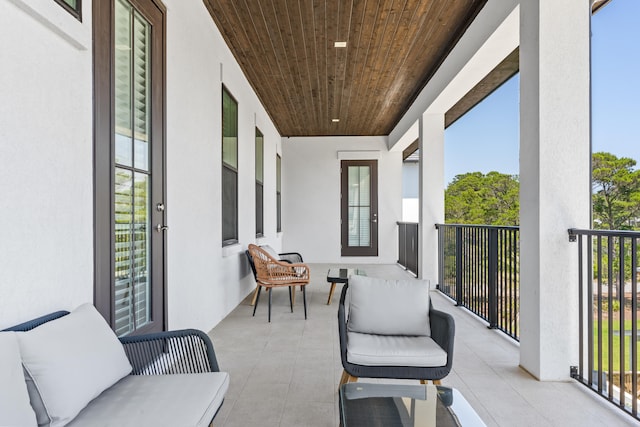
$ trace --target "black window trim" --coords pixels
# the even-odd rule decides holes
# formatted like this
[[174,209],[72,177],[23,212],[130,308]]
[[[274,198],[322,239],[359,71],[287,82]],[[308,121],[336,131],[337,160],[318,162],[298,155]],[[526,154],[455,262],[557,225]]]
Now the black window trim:
[[[232,246],[239,243],[239,213],[238,209],[239,191],[238,180],[239,182],[239,177],[238,164],[235,168],[229,164],[225,163],[224,158],[221,158],[222,174],[225,168],[234,173],[235,173],[236,185],[236,196],[235,200],[236,204],[235,209],[235,227],[234,238],[226,239],[222,239],[222,247]],[[239,111],[239,104],[236,98],[232,94],[230,90],[222,83],[221,104],[222,102],[222,125],[224,122],[224,92],[236,103],[236,133],[239,133],[239,119],[238,115]],[[221,126],[221,154],[224,149],[223,140],[224,142],[224,130]],[[236,158],[238,158],[239,139],[237,135],[238,140],[236,144]],[[222,227],[224,227],[224,216],[222,219]],[[221,184],[224,184],[223,179],[221,179]],[[224,214],[224,206],[223,208],[223,216]],[[222,231],[224,235],[224,229]]]
[[77,0],[77,6],[75,9],[64,0],[53,0],[57,3],[77,19],[81,22],[82,22],[82,0]]

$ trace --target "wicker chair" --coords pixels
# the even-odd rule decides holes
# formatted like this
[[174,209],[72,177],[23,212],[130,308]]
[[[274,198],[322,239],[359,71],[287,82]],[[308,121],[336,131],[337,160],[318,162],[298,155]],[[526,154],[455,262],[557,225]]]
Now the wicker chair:
[[268,317],[269,323],[271,318],[271,304],[272,300],[271,291],[273,287],[288,287],[289,291],[291,311],[293,312],[292,288],[296,286],[301,286],[303,294],[303,298],[305,318],[307,318],[306,293],[306,286],[309,282],[310,278],[310,271],[308,265],[301,263],[291,263],[274,258],[269,252],[258,246],[249,244],[248,251],[255,268],[256,282],[259,287],[254,306],[253,315],[254,317],[259,302],[260,294],[262,287],[266,287],[269,293]]

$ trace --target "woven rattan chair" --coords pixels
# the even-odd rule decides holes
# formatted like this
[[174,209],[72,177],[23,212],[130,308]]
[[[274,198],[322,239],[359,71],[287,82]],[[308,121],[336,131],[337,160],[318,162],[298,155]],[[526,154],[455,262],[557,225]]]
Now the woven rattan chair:
[[255,268],[256,282],[259,287],[254,306],[253,315],[254,317],[259,301],[261,289],[265,286],[269,293],[268,316],[269,323],[271,318],[271,305],[272,299],[271,292],[273,287],[288,287],[289,291],[291,310],[293,313],[292,288],[296,286],[301,286],[303,294],[303,298],[305,318],[307,318],[306,293],[306,286],[309,282],[310,276],[310,271],[308,266],[303,263],[292,263],[278,260],[268,252],[257,245],[249,244],[248,251]]
[[[265,250],[273,257],[281,261],[289,263],[303,263],[304,261],[301,254],[297,252],[278,253],[272,248],[268,245],[261,245],[260,247]],[[257,284],[257,278],[255,266],[252,258],[248,250],[246,250],[245,253],[252,271],[254,279]],[[256,301],[260,286],[256,284],[256,288],[252,297],[251,306],[255,306]],[[295,288],[291,288],[291,304],[295,306]]]

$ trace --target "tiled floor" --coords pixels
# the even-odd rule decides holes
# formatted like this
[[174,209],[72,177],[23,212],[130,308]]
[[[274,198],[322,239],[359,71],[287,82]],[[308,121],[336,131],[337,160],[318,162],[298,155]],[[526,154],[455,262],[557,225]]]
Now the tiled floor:
[[[307,289],[308,319],[304,320],[302,296],[298,291],[294,313],[290,313],[287,290],[275,290],[273,296],[272,323],[267,323],[267,299],[264,292],[255,317],[251,317],[252,309],[249,297],[210,332],[221,369],[230,372],[231,384],[224,403],[214,422],[215,427],[285,426],[308,427],[334,427],[338,425],[337,388],[342,371],[337,332],[337,309],[341,288],[339,284],[330,306],[326,305],[330,285],[325,281],[329,265],[311,264],[312,282]],[[443,385],[455,387],[461,392],[488,426],[640,426],[629,416],[617,410],[576,382],[539,382],[518,367],[518,346],[499,332],[490,330],[481,322],[435,291],[432,296],[434,306],[453,315],[456,322],[455,356],[452,373],[443,381]],[[408,274],[395,265],[362,265],[369,276],[392,278],[407,278]]]

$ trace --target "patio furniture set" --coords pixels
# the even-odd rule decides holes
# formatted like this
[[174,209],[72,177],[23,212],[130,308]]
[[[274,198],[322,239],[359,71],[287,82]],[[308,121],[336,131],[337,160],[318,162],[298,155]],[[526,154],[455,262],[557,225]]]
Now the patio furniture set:
[[[229,386],[229,374],[220,371],[211,341],[205,333],[197,330],[184,330],[118,338],[91,304],[84,304],[71,312],[59,311],[7,329],[0,334],[0,425],[33,426],[177,426],[207,426],[212,424]],[[341,358],[344,371],[338,388],[341,426],[379,425],[384,426],[484,426],[481,420],[457,390],[441,386],[439,381],[451,371],[455,328],[452,316],[433,308],[425,282],[418,280],[389,280],[366,277],[362,270],[330,269],[326,280],[332,284],[328,305],[336,283],[344,283],[338,309],[338,321]],[[277,254],[271,249],[250,245],[247,253],[256,281],[254,315],[262,286],[269,292],[269,322],[271,309],[271,292],[274,287],[288,287],[292,312],[296,285],[302,288],[306,319],[306,286],[309,282],[309,269],[298,253]],[[357,382],[359,377],[421,380],[421,385],[374,384]]]

